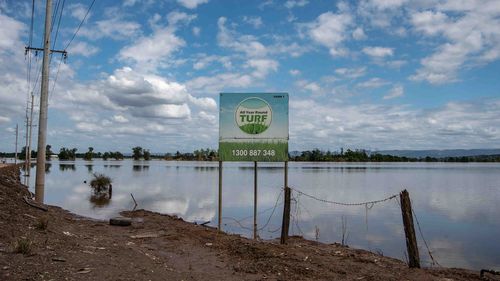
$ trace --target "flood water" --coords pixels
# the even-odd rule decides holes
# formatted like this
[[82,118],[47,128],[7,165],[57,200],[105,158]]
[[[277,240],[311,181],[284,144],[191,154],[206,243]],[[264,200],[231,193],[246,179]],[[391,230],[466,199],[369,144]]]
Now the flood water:
[[[330,243],[343,242],[351,247],[361,248],[400,259],[405,260],[405,240],[400,208],[396,199],[374,204],[347,206],[330,203],[334,202],[355,203],[383,199],[408,189],[422,235],[417,231],[421,259],[424,266],[431,266],[431,260],[422,237],[424,237],[436,261],[442,266],[475,269],[486,268],[500,270],[500,164],[476,163],[465,164],[431,163],[303,163],[289,162],[289,186],[315,198],[292,191],[291,234],[303,236],[308,239]],[[131,193],[138,204],[138,208],[180,216],[186,220],[199,223],[209,221],[212,226],[217,226],[218,162],[132,161],[95,161],[51,161],[46,173],[45,203],[60,206],[77,214],[98,219],[108,219],[123,210],[131,210],[134,206]],[[254,174],[253,163],[233,163],[225,162],[223,170],[223,229],[228,232],[241,234],[248,237],[252,237],[254,190]],[[283,163],[259,163],[258,174],[258,234],[262,239],[279,238],[283,205]],[[113,179],[113,193],[111,200],[102,200],[92,195],[91,187],[83,181],[89,182],[93,173],[103,173]],[[34,169],[29,187],[34,191]]]

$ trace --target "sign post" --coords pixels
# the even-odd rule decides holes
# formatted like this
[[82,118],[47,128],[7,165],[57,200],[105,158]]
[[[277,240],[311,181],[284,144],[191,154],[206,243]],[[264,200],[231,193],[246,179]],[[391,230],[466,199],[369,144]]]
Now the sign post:
[[219,230],[222,210],[221,189],[222,175],[221,162],[226,161],[254,162],[254,239],[257,239],[257,162],[288,162],[288,141],[289,137],[288,112],[288,93],[220,93],[219,130],[219,160],[221,161],[219,171]]

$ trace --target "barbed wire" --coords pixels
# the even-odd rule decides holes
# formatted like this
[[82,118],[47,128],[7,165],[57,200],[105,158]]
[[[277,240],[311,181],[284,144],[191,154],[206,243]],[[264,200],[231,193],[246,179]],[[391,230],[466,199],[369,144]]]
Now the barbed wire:
[[[277,207],[278,207],[281,198],[283,193],[283,188],[280,193],[278,195],[275,203],[273,207],[268,208],[257,213],[259,215],[263,214],[272,210],[271,214],[268,218],[266,222],[262,227],[258,228],[257,227],[257,231],[261,231],[267,227],[270,222],[272,217],[273,217]],[[253,218],[253,215],[249,215],[251,216],[244,217],[240,219],[238,219],[231,217],[222,217],[222,219],[227,220],[231,220],[235,222],[239,227],[246,230],[253,231],[253,229],[254,228],[243,225],[242,222],[251,218]]]
[[431,251],[425,238],[421,229],[421,227],[417,216],[413,208],[413,203],[411,199],[410,200],[412,213],[414,217],[417,224],[417,227],[419,231],[421,237],[424,243],[428,253],[432,261],[432,265],[434,265],[434,264],[440,267],[442,267],[441,266],[433,256]]
[[328,200],[319,198],[315,196],[305,193],[297,189],[290,187],[290,189],[296,192],[301,195],[303,195],[311,199],[313,199],[321,202],[326,203],[344,206],[367,206],[371,205],[370,209],[371,208],[372,208],[374,204],[380,203],[391,200],[392,199],[397,198],[398,194],[395,194],[383,199],[364,202],[354,203],[348,203],[333,201]]

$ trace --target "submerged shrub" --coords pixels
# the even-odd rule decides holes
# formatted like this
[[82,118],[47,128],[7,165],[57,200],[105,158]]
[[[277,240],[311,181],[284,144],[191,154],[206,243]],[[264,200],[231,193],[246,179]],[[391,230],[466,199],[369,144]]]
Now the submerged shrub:
[[90,186],[95,190],[93,191],[99,192],[106,189],[110,187],[112,181],[110,177],[104,175],[104,174],[95,173],[93,174],[94,178],[90,181]]

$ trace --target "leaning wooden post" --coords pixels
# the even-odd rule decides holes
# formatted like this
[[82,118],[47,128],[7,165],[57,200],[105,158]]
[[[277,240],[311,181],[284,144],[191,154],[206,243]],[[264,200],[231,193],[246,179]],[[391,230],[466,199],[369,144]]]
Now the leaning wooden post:
[[257,177],[257,161],[254,161],[254,214],[253,235],[253,239],[257,239],[257,201],[258,195],[257,197],[258,192],[257,187],[258,187],[257,182],[258,178]]
[[223,161],[219,161],[219,174],[218,199],[218,230],[221,231],[222,231],[221,227],[222,215],[222,166]]
[[406,240],[407,249],[409,261],[409,268],[420,268],[420,262],[417,242],[415,233],[411,203],[408,191],[404,189],[400,194],[402,215],[403,221]]
[[280,243],[282,244],[286,244],[288,238],[290,219],[290,214],[291,194],[291,190],[288,186],[288,163],[289,162],[285,161],[285,165],[284,172],[285,173],[284,180],[284,207],[283,212],[282,229]]

